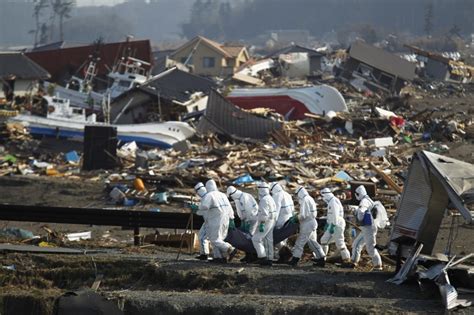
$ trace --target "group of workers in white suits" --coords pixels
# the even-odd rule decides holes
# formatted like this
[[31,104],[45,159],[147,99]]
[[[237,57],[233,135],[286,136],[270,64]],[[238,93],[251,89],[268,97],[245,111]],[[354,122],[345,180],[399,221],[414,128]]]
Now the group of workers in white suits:
[[320,191],[320,195],[327,207],[326,224],[324,228],[324,233],[318,243],[317,232],[317,206],[315,201],[303,186],[299,186],[294,192],[299,204],[299,211],[295,211],[295,207],[292,196],[278,183],[257,182],[258,202],[251,194],[242,191],[233,186],[228,187],[226,193],[219,192],[215,181],[211,179],[204,184],[200,182],[195,187],[196,194],[200,197],[200,202],[196,209],[196,213],[204,217],[204,223],[199,231],[200,251],[198,259],[205,260],[209,258],[212,246],[212,261],[216,262],[225,263],[232,260],[239,251],[226,241],[228,232],[235,229],[234,212],[229,198],[234,201],[236,210],[235,214],[239,217],[241,223],[239,229],[243,232],[249,234],[256,253],[256,259],[252,259],[249,253],[240,261],[255,262],[261,265],[272,265],[275,259],[279,259],[278,252],[282,247],[288,245],[286,240],[274,245],[273,230],[282,228],[287,222],[299,224],[299,233],[291,251],[292,257],[286,262],[296,267],[302,256],[304,247],[307,243],[312,252],[314,265],[324,267],[330,244],[334,242],[345,266],[355,266],[359,263],[364,246],[371,257],[374,270],[382,270],[382,264],[381,258],[376,248],[376,235],[378,229],[373,217],[374,202],[369,196],[364,186],[359,186],[355,191],[359,205],[353,213],[360,225],[360,233],[354,240],[352,244],[352,254],[348,251],[344,237],[346,221],[342,204],[329,188],[325,188]]

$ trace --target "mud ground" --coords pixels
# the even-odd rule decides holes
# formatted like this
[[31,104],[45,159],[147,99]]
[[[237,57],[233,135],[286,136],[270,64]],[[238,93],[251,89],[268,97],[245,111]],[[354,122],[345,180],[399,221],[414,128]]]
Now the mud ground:
[[324,268],[315,268],[308,261],[296,268],[280,265],[264,268],[253,265],[245,265],[238,262],[223,265],[194,261],[189,255],[182,255],[180,261],[175,261],[175,253],[163,251],[159,253],[142,253],[138,255],[129,253],[113,254],[83,255],[78,256],[5,253],[0,256],[4,264],[16,265],[16,271],[0,270],[0,300],[5,314],[17,314],[26,307],[21,301],[29,301],[30,314],[50,314],[55,297],[64,292],[91,286],[97,274],[103,274],[103,280],[99,292],[120,304],[126,314],[309,314],[315,312],[335,314],[354,314],[443,313],[443,308],[435,291],[422,292],[415,284],[398,286],[384,282],[392,275],[388,271],[373,273],[343,269],[331,264]]

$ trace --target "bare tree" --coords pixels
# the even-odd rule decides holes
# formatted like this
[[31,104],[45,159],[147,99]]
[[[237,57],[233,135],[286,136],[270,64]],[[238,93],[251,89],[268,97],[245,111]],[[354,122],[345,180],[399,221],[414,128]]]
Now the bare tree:
[[64,20],[70,18],[70,14],[72,9],[75,5],[75,0],[50,0],[52,9],[51,18],[50,16],[51,24],[50,35],[50,39],[53,40],[55,24],[56,24],[56,17],[59,17],[59,39],[62,41],[64,38],[63,30]]
[[426,7],[425,9],[424,30],[426,34],[428,37],[431,36],[433,28],[433,3],[431,2],[429,2]]
[[60,0],[54,0],[50,0],[51,10],[50,20],[50,24],[49,31],[50,31],[49,40],[52,41],[54,40],[54,33],[55,23],[57,11],[57,7],[58,1],[60,2]]
[[35,28],[32,32],[31,30],[30,33],[34,33],[34,47],[36,47],[38,43],[38,36],[41,30],[40,31],[41,25],[40,18],[43,10],[48,7],[47,0],[35,0],[34,3],[35,3],[34,7],[33,16],[35,20]]
[[39,35],[39,39],[38,44],[43,45],[47,43],[48,41],[48,27],[46,23],[43,23],[40,28]]
[[58,12],[57,13],[59,17],[59,28],[60,40],[62,41],[64,38],[64,30],[63,32],[64,26],[64,20],[70,18],[70,14],[72,10],[75,5],[75,1],[73,0],[63,0],[61,4],[58,8]]

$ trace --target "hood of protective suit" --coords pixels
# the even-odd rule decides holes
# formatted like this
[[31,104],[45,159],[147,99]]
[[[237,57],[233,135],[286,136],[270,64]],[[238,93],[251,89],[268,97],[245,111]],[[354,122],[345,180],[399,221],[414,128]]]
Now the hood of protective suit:
[[207,191],[203,183],[202,182],[198,182],[200,183],[196,184],[194,188],[199,197],[203,198],[202,197],[207,193]]
[[232,200],[236,200],[240,198],[242,194],[242,192],[233,186],[229,186],[226,192],[228,197],[234,199]]
[[360,201],[361,200],[366,196],[367,196],[367,192],[364,186],[362,185],[361,185],[357,187],[355,191],[355,195],[356,199]]
[[268,195],[270,194],[269,185],[267,183],[261,182],[257,185],[258,190],[258,194],[260,198],[261,198],[266,195]]
[[303,186],[299,186],[296,190],[295,192],[297,196],[299,199],[303,199],[304,197],[309,195],[307,191]]
[[212,179],[211,179],[206,182],[206,188],[207,192],[218,191],[216,182]]
[[283,191],[283,189],[281,185],[279,183],[275,182],[270,185],[270,191],[271,195],[275,195]]
[[334,196],[330,189],[329,188],[325,188],[319,192],[323,200],[327,203],[331,202],[330,201]]

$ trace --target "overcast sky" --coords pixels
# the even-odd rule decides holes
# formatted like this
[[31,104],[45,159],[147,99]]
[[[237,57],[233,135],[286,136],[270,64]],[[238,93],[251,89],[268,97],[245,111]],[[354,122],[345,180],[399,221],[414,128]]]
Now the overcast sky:
[[100,5],[109,5],[111,6],[125,1],[123,0],[77,0],[77,4],[80,6]]

